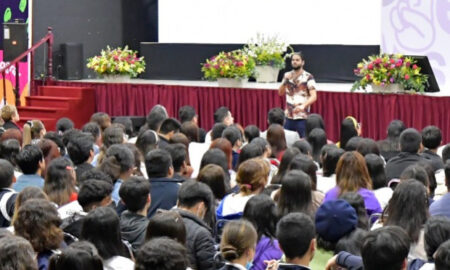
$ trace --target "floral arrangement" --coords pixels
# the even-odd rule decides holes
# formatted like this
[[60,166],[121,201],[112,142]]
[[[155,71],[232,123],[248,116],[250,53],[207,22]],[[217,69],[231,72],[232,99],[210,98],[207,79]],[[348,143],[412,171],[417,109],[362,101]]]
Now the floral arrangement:
[[128,75],[132,77],[136,77],[139,74],[145,71],[145,66],[144,57],[137,57],[137,51],[130,50],[127,45],[123,49],[119,47],[115,49],[111,49],[108,45],[106,49],[101,51],[101,55],[92,57],[88,59],[87,67],[93,70],[101,75]]
[[251,39],[249,43],[244,46],[244,52],[255,60],[256,65],[266,65],[282,69],[285,67],[285,59],[291,54],[285,54],[289,48],[292,54],[293,49],[285,43],[279,40],[277,36],[268,37],[264,37],[264,35],[258,33],[255,39]]
[[246,78],[250,77],[253,73],[255,65],[254,60],[247,55],[241,50],[237,50],[229,52],[220,52],[219,54],[208,59],[202,65],[201,71],[202,71],[205,79],[210,80],[214,80],[218,78]]
[[365,89],[368,84],[372,84],[378,86],[385,87],[391,84],[400,84],[404,89],[424,92],[425,87],[428,83],[428,76],[420,73],[421,69],[416,63],[418,62],[414,58],[410,57],[406,57],[400,54],[391,55],[387,54],[377,55],[369,56],[367,60],[363,58],[362,62],[358,63],[354,73],[362,78],[354,83],[351,90],[353,91],[360,88]]

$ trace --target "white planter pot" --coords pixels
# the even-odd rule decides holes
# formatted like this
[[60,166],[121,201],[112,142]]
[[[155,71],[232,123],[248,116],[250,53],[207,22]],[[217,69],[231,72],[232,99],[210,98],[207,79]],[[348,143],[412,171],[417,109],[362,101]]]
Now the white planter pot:
[[278,77],[279,71],[279,69],[271,66],[256,66],[255,69],[255,77],[257,82],[263,83],[276,82]]
[[131,78],[129,75],[104,75],[103,77],[105,82],[114,83],[129,83]]
[[402,93],[406,91],[403,89],[402,85],[398,84],[392,84],[385,86],[371,84],[373,92],[386,93]]
[[244,86],[244,85],[248,80],[249,79],[237,78],[217,78],[218,85],[221,87],[239,88]]

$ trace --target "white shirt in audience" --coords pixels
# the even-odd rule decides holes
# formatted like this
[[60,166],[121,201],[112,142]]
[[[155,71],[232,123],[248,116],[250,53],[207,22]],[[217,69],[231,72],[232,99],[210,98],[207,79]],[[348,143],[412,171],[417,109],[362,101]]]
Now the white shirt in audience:
[[103,262],[104,268],[104,270],[134,270],[134,262],[131,260],[125,257],[119,256],[115,256]]
[[[286,142],[288,148],[292,146],[296,141],[300,140],[300,138],[299,134],[295,131],[284,129],[285,134]],[[267,130],[260,133],[260,137],[267,139]]]
[[320,191],[325,194],[326,193],[331,189],[335,187],[336,185],[336,176],[337,175],[333,174],[332,175],[328,177],[321,175],[317,175],[317,183],[316,190]]
[[379,202],[382,209],[384,209],[387,205],[392,196],[393,192],[394,191],[390,188],[388,187],[384,187],[382,188],[381,188],[374,190],[373,191],[375,195],[375,196]]
[[205,153],[209,150],[210,146],[210,141],[208,144],[207,142],[203,143],[191,142],[189,145],[189,156],[192,169],[193,167],[193,172],[191,176],[191,178],[196,178],[199,172],[201,161],[204,154]]

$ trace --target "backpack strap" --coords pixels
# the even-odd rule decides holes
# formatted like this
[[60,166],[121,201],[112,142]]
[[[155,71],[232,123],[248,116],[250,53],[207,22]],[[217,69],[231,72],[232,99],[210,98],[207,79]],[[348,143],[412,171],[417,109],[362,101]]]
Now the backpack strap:
[[13,191],[9,192],[5,192],[0,201],[0,211],[3,216],[6,220],[10,222],[11,221],[11,217],[9,215],[7,208],[7,204],[9,200],[16,192]]

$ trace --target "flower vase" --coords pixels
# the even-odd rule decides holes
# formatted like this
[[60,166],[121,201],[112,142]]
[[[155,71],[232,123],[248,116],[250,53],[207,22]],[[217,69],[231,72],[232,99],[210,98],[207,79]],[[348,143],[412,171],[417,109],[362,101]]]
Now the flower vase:
[[130,75],[116,74],[105,74],[103,77],[105,82],[110,83],[129,83],[131,78]]
[[219,87],[239,88],[243,87],[244,85],[248,80],[247,78],[217,78],[217,80]]
[[394,83],[395,84],[391,84],[384,86],[371,84],[373,92],[382,93],[401,93],[405,92],[405,91],[402,85]]
[[255,68],[255,74],[256,82],[261,83],[266,83],[277,82],[279,71],[279,69],[268,65],[257,65]]

